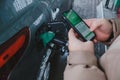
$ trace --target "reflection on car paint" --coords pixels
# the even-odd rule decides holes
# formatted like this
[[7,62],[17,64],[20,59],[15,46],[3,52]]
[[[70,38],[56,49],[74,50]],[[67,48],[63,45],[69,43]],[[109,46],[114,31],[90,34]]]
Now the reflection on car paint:
[[37,80],[42,80],[43,75],[45,71],[46,66],[49,58],[51,54],[51,49],[48,49],[45,54],[45,56],[43,56],[43,59],[40,67],[39,74]]
[[56,8],[54,12],[51,8],[51,10],[52,20],[54,20],[59,12],[61,10],[58,8]]
[[48,80],[49,79],[50,69],[50,64],[51,66],[50,62],[49,62],[45,70],[44,75],[44,80]]
[[41,3],[45,4],[48,8],[49,4],[45,1],[41,1]]
[[38,25],[41,21],[44,15],[45,14],[41,14],[34,22],[33,24],[36,26],[38,26]]
[[13,3],[14,6],[17,12],[23,9],[29,5],[34,1],[32,0],[15,0]]

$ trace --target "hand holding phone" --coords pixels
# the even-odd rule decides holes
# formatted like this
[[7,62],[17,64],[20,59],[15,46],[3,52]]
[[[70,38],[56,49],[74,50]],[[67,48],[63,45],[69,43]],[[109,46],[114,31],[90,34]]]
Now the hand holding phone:
[[79,17],[75,11],[71,9],[72,10],[67,11],[63,13],[63,17],[66,21],[78,34],[84,41],[89,41],[94,39],[95,37],[95,33],[91,31],[90,30],[87,24]]

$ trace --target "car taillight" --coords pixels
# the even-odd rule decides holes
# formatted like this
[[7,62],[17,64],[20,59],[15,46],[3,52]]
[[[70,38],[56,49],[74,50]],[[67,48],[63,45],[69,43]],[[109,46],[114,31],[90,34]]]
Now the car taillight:
[[8,47],[10,48],[8,48],[2,53],[1,54],[3,55],[0,55],[0,68],[2,68],[5,63],[12,57],[13,57],[18,50],[22,47],[25,41],[25,35],[21,35],[13,44]]
[[26,49],[27,45],[28,47],[29,40],[30,32],[28,27],[25,27],[22,29],[12,37],[1,45],[0,46],[0,80],[7,80],[7,78],[9,74],[14,67],[20,59],[21,58],[23,54]]

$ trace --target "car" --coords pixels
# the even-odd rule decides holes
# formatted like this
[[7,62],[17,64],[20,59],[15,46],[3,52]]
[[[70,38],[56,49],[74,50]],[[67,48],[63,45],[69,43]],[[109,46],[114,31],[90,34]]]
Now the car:
[[[46,29],[47,28],[49,28],[48,25],[51,25],[47,23],[50,23],[55,22],[55,24],[57,20],[59,23],[62,19],[61,20],[61,15],[63,11],[71,8],[73,0],[40,0],[1,0],[0,3],[0,51],[0,80],[55,80],[59,77],[60,80],[64,79],[63,78],[63,73],[65,65],[66,55],[68,54],[65,54],[67,49],[65,50],[63,54],[59,53],[60,49],[66,48],[63,45],[59,44],[55,43],[58,41],[59,42],[59,39],[54,38],[45,46],[43,46],[43,42],[37,37],[42,34],[41,31],[45,28],[43,24],[47,25]],[[52,48],[54,44],[55,49],[52,49]],[[48,32],[47,30],[44,31]],[[57,40],[56,42],[55,39]]]

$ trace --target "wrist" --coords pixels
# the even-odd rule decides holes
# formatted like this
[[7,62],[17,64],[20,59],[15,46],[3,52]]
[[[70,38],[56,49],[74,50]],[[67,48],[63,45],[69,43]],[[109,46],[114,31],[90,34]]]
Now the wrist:
[[[97,65],[96,59],[95,55],[90,53],[91,52],[83,51],[84,52],[78,51],[73,51],[75,52],[71,52],[69,55],[67,60],[68,64],[73,65],[83,64],[92,65]],[[72,53],[72,54],[71,55],[71,53]]]
[[106,42],[111,42],[114,37],[113,26],[113,22],[110,20],[108,20],[112,27],[110,36],[109,37]]
[[75,53],[86,54],[87,53],[95,55],[94,54],[94,50],[78,50],[74,51],[69,51],[69,54],[77,54]]
[[112,31],[110,36],[106,42],[111,42],[114,37],[114,35],[113,31]]

